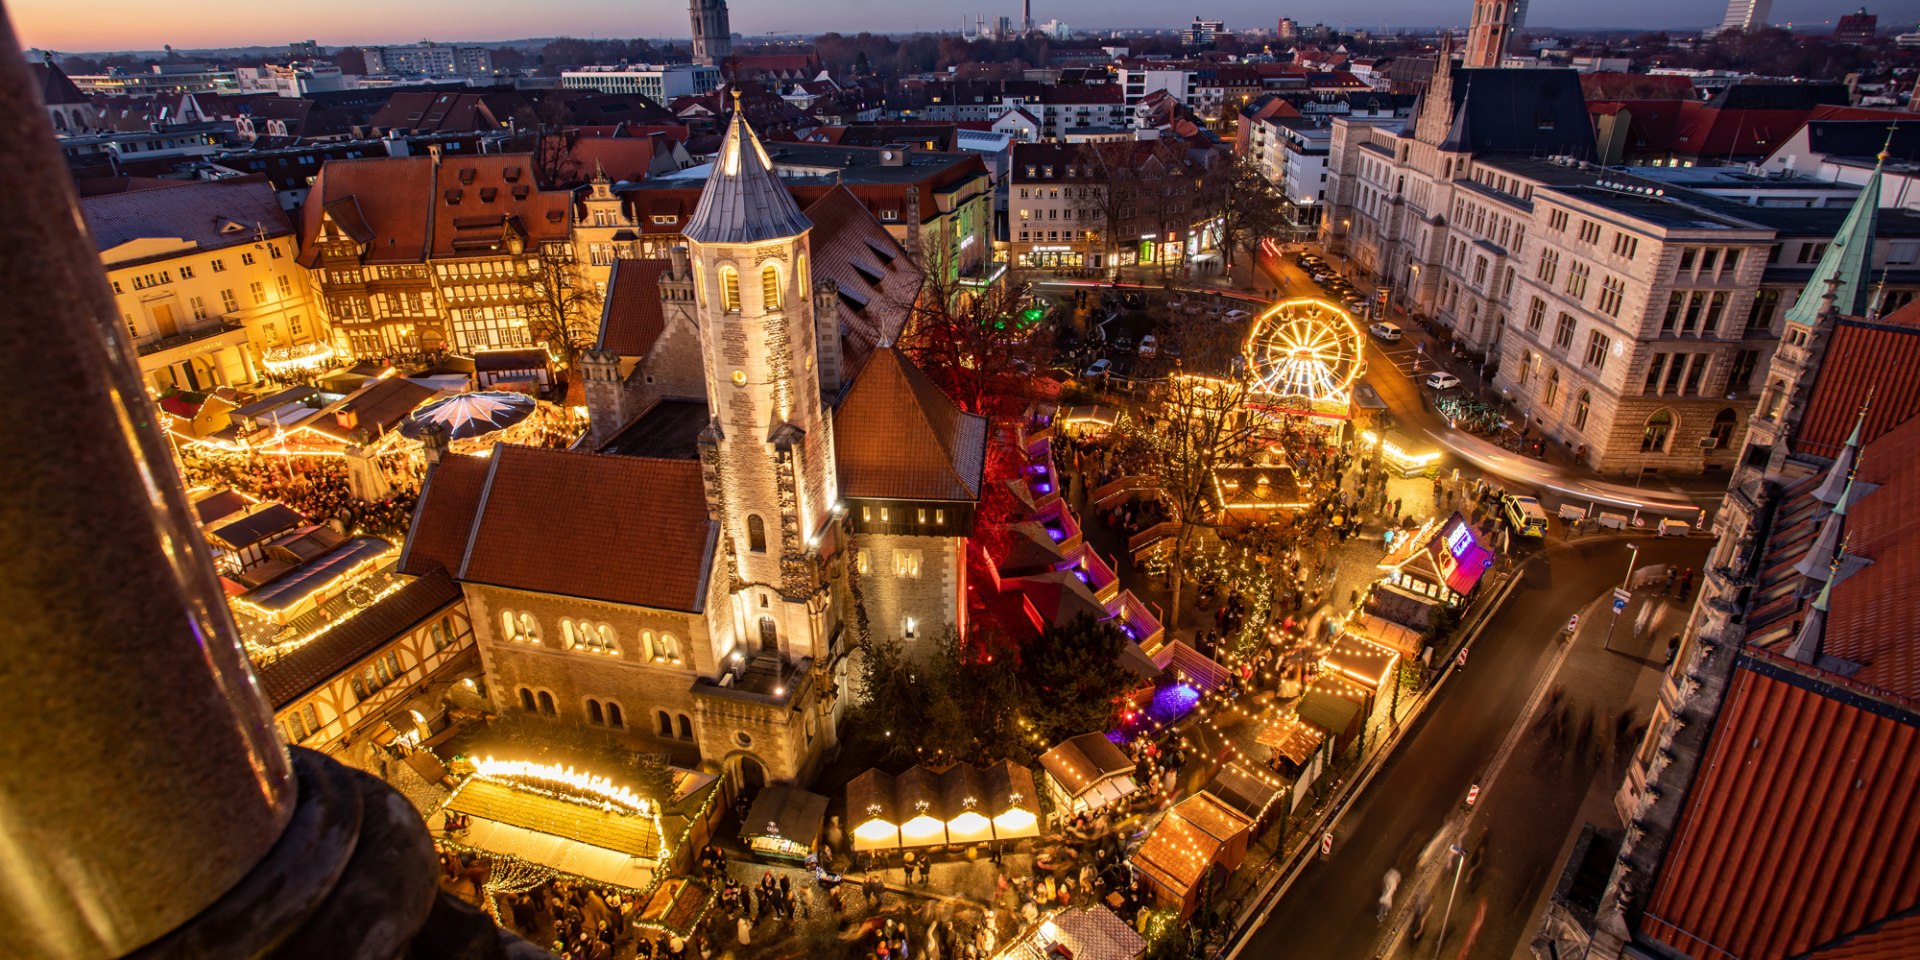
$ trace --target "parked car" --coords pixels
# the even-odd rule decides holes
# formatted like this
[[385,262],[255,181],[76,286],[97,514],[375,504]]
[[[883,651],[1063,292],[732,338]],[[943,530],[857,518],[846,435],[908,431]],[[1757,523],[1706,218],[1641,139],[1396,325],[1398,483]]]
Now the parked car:
[[1228,311],[1222,315],[1223,321],[1230,323],[1239,323],[1250,319],[1251,315],[1247,310],[1235,309]]
[[1369,332],[1375,337],[1384,341],[1400,341],[1403,336],[1402,330],[1395,324],[1386,322],[1378,322],[1369,326]]
[[1106,358],[1098,358],[1082,373],[1085,378],[1104,378],[1110,373],[1112,366],[1112,361]]
[[1158,352],[1158,341],[1155,335],[1149,334],[1142,337],[1137,349],[1138,355],[1144,358],[1154,357]]
[[1431,389],[1440,390],[1454,389],[1461,385],[1461,381],[1457,376],[1445,371],[1436,371],[1428,374],[1424,381],[1425,385]]
[[1508,494],[1503,496],[1501,502],[1506,521],[1515,532],[1523,536],[1539,538],[1546,535],[1548,522],[1547,516],[1536,499],[1529,496]]

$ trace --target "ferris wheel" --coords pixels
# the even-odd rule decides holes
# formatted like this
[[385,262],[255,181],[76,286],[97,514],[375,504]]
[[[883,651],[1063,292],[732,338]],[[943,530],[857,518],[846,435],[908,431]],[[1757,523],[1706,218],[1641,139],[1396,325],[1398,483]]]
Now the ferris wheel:
[[1349,313],[1333,304],[1309,297],[1277,303],[1256,319],[1243,348],[1250,372],[1259,390],[1284,404],[1320,408],[1346,404],[1363,367],[1359,329]]

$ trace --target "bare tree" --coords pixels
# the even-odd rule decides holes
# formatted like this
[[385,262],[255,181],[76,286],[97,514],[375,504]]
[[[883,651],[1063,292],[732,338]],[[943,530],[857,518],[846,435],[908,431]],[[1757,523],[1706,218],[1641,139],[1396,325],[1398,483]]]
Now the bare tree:
[[1240,155],[1227,162],[1216,163],[1206,174],[1201,191],[1202,209],[1210,210],[1218,221],[1219,243],[1225,265],[1230,269],[1236,262],[1236,254],[1243,250],[1257,250],[1261,240],[1282,235],[1285,227],[1283,193],[1269,181],[1258,160],[1251,155]]
[[515,149],[528,149],[533,155],[533,171],[539,184],[550,189],[577,181],[581,174],[578,161],[572,155],[572,119],[567,104],[557,96],[548,95],[540,98],[516,113],[513,119],[518,132]]
[[523,301],[528,312],[530,334],[536,343],[543,343],[558,354],[563,363],[570,365],[578,351],[591,347],[597,334],[603,298],[598,286],[588,277],[575,256],[570,243],[541,243],[529,263],[529,271],[524,280]]
[[1142,441],[1172,520],[1177,524],[1169,566],[1171,599],[1168,610],[1169,630],[1179,627],[1187,550],[1199,532],[1215,526],[1214,467],[1241,459],[1249,440],[1262,430],[1258,419],[1246,409],[1257,388],[1239,359],[1236,342],[1196,329],[1190,337],[1175,329],[1168,335],[1182,341],[1182,358],[1169,362],[1164,383],[1159,387],[1159,414],[1149,426],[1142,417],[1127,420]]
[[953,261],[957,253],[947,245],[929,241],[919,251],[908,251],[922,275],[921,285],[911,303],[898,345],[955,403],[968,412],[997,417],[1019,414],[1031,397],[1029,382],[1040,352],[1034,335],[1044,312],[1029,299],[1029,285],[1023,277],[1010,271],[990,284],[960,275]]

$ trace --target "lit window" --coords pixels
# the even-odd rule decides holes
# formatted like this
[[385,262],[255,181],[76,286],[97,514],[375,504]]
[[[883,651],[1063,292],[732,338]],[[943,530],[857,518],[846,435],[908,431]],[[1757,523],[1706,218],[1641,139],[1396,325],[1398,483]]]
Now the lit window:
[[767,264],[761,271],[761,281],[763,301],[763,308],[767,310],[777,310],[781,308],[781,297],[780,280],[777,267],[772,264]]
[[920,576],[922,556],[921,551],[916,549],[896,549],[893,553],[896,576],[907,578],[916,578]]
[[740,312],[740,289],[738,272],[730,266],[720,268],[720,276],[723,312]]

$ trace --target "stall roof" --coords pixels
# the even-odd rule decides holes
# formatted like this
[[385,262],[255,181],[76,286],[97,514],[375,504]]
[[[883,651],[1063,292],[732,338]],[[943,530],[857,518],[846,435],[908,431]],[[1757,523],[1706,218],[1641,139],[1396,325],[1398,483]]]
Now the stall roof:
[[373,559],[394,550],[393,544],[375,537],[355,537],[339,548],[319,559],[304,565],[285,576],[246,595],[243,599],[264,610],[279,611],[293,608],[345,571],[362,562]]
[[1132,862],[1158,884],[1183,894],[1201,881],[1224,845],[1224,840],[1212,835],[1186,816],[1176,807],[1164,816],[1133,855]]
[[[1143,937],[1105,906],[1097,905],[1078,910],[1068,909],[1055,914],[1051,919],[1056,931],[1054,941],[1067,949],[1074,960],[1137,960],[1145,954],[1147,945]],[[1021,960],[1054,960],[1057,955],[1051,952],[1051,944],[1040,943],[1040,935],[1037,928],[1033,935],[1021,942],[1016,955]]]
[[1086,733],[1069,738],[1048,751],[1039,759],[1042,766],[1060,782],[1070,795],[1077,797],[1087,792],[1101,781],[1123,775],[1131,775],[1135,768],[1134,762],[1102,733]]
[[192,503],[197,519],[202,525],[211,526],[248,508],[254,502],[245,495],[233,489],[228,488],[203,491],[195,496]]
[[1275,711],[1256,736],[1256,742],[1267,746],[1297,766],[1304,766],[1313,753],[1325,740],[1328,731],[1299,717],[1297,708],[1290,707]]
[[274,501],[256,504],[255,508],[239,515],[226,517],[206,535],[218,545],[236,551],[245,549],[304,523],[300,514],[284,504]]
[[507,784],[474,777],[467,779],[448,802],[447,807],[464,814],[580,842],[637,858],[656,860],[662,855],[662,841],[653,817],[645,815],[623,815],[522,790]]
[[1398,653],[1391,648],[1353,633],[1345,633],[1340,636],[1322,660],[1323,665],[1369,688],[1378,689],[1398,660]]
[[1035,813],[1039,813],[1039,804],[1032,772],[1029,768],[1004,759],[989,767],[983,772],[987,801],[993,811],[990,816],[1017,809]]
[[1243,815],[1253,819],[1258,818],[1272,803],[1282,790],[1281,786],[1272,782],[1270,777],[1246,767],[1235,761],[1222,766],[1204,789]]
[[1345,733],[1362,712],[1365,692],[1352,682],[1323,674],[1310,685],[1295,708],[1300,718],[1323,729],[1329,734],[1337,736]]
[[776,784],[764,788],[757,797],[741,829],[741,837],[776,836],[811,846],[819,835],[829,801],[827,797],[788,784]]
[[1362,613],[1356,616],[1346,627],[1349,632],[1357,633],[1375,642],[1399,651],[1403,656],[1418,656],[1426,643],[1419,632],[1375,615]]
[[688,936],[715,899],[715,891],[704,882],[686,877],[672,877],[662,881],[636,913],[635,920],[640,925],[661,928],[677,936]]
[[850,825],[855,826],[875,820],[892,824],[898,824],[896,804],[896,783],[894,777],[874,767],[852,779],[847,786],[848,804],[848,814]]
[[1249,831],[1252,825],[1252,820],[1204,789],[1175,805],[1174,812],[1181,814],[1197,827],[1221,842],[1228,843]]

